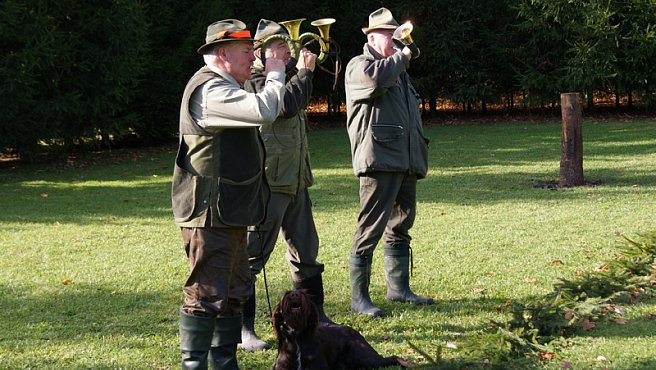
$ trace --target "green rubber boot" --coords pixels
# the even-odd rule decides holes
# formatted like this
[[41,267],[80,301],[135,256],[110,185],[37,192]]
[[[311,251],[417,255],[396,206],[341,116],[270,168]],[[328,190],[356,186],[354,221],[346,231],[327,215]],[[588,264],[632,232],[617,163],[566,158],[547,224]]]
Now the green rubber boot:
[[429,305],[434,304],[434,300],[430,298],[417,295],[413,293],[409,286],[410,246],[398,246],[396,247],[384,246],[384,268],[387,285],[387,290],[386,299],[390,301],[401,302],[409,302],[421,305]]
[[220,317],[216,318],[216,322],[211,343],[210,357],[213,370],[239,370],[236,353],[238,344],[241,340],[242,316],[234,316],[232,317]]
[[208,353],[211,346],[215,323],[215,318],[191,315],[181,310],[180,313],[179,330],[180,336],[180,348],[182,355],[182,370],[204,370],[208,368]]
[[349,260],[350,272],[351,304],[352,311],[374,317],[382,317],[384,312],[373,304],[369,295],[369,290],[372,259],[373,255],[351,255]]

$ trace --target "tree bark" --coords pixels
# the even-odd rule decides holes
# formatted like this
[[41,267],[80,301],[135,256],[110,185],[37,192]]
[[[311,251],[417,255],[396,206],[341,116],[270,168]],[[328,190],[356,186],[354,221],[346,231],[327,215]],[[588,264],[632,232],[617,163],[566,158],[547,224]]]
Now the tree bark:
[[559,186],[564,187],[580,186],[584,184],[583,169],[583,151],[582,128],[582,115],[581,106],[578,93],[561,93],[562,132],[560,170]]

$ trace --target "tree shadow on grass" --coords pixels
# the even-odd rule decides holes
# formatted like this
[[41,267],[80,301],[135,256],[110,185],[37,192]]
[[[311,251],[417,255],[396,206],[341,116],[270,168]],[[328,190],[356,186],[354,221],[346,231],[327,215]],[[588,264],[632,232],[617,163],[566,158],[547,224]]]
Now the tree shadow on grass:
[[[45,287],[9,286],[0,286],[0,306],[3,308],[0,317],[3,329],[0,333],[0,348],[25,353],[47,351],[58,351],[70,347],[75,348],[75,343],[86,343],[79,351],[87,351],[86,345],[93,343],[108,348],[84,354],[81,358],[89,360],[89,356],[93,356],[93,368],[128,368],[135,365],[122,365],[114,362],[112,352],[133,351],[137,348],[146,349],[151,346],[150,353],[168,339],[177,336],[177,328],[179,300],[179,291],[163,290],[154,289],[150,292],[115,291],[104,287],[81,284],[62,285],[43,292]],[[42,367],[51,362],[58,360],[34,357],[30,355],[21,359],[31,358],[39,363],[32,364],[20,363],[14,364],[3,362],[10,367]],[[85,368],[84,362],[75,358],[72,368]],[[171,347],[172,354],[177,354],[176,349]]]

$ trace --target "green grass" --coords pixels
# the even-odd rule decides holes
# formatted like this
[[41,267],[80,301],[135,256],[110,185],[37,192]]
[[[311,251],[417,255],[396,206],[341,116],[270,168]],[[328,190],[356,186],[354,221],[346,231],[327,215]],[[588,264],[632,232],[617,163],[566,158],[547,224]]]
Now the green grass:
[[[428,363],[405,342],[409,341],[433,356],[439,346],[446,361],[461,358],[463,340],[487,328],[490,320],[504,321],[508,318],[496,308],[508,300],[521,301],[548,294],[559,278],[572,278],[577,271],[594,269],[615,254],[618,231],[631,235],[656,231],[656,120],[584,122],[584,176],[599,185],[553,190],[534,185],[558,179],[560,152],[560,122],[426,127],[426,135],[431,139],[429,176],[418,184],[418,216],[413,230],[414,274],[410,283],[415,291],[436,298],[436,306],[420,307],[386,302],[381,247],[375,253],[371,297],[388,315],[377,321],[352,314],[349,308],[348,257],[358,209],[358,181],[351,171],[348,139],[343,128],[313,130],[310,135],[316,185],[310,189],[321,243],[320,259],[325,265],[326,310],[334,321],[355,327],[384,355],[399,354],[422,366]],[[187,267],[178,229],[173,225],[169,198],[174,147],[111,156],[105,152],[89,166],[33,166],[0,169],[0,348],[0,368],[70,369],[179,368],[177,321]],[[556,369],[568,360],[574,369],[648,369],[656,367],[656,301],[653,297],[627,309],[628,322],[624,325],[604,323],[594,330],[568,338],[571,346],[539,366]],[[266,269],[272,305],[292,286],[280,243]],[[276,352],[254,353],[237,352],[242,369],[270,369]],[[258,332],[272,344],[263,280],[258,279]],[[524,369],[528,361],[519,359],[503,367]],[[445,348],[447,341],[459,349]]]

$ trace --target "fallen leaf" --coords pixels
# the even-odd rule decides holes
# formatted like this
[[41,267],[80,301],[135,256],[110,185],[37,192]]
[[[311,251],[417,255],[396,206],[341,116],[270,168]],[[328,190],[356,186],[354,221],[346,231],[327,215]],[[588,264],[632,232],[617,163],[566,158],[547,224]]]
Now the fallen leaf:
[[445,348],[454,349],[458,349],[457,345],[455,343],[451,342],[447,342],[445,346],[447,347]]
[[43,193],[39,195],[41,196],[39,197],[43,198],[47,198],[49,195],[47,193]]
[[607,358],[603,356],[599,355],[601,356],[597,356],[595,360],[598,361],[607,361]]
[[574,312],[570,310],[566,312],[565,311],[564,318],[569,321],[570,320],[574,317]]
[[617,324],[622,325],[626,324],[627,321],[623,319],[609,318],[609,321],[613,322]]
[[555,353],[553,352],[542,352],[544,353],[539,353],[538,356],[543,359],[547,359],[549,360],[555,358]]
[[626,316],[625,315],[625,311],[620,307],[614,306],[613,304],[613,312],[614,312],[618,314],[622,317]]
[[496,275],[493,273],[488,273],[483,276],[487,277],[493,277]]
[[559,265],[563,265],[564,263],[560,260],[554,260],[550,263],[552,264]]
[[598,325],[594,322],[589,320],[590,319],[585,319],[583,322],[583,326],[584,330],[589,331],[595,328]]
[[483,288],[474,288],[473,291],[474,293],[481,294],[485,293],[487,289]]
[[496,307],[496,311],[499,312],[503,311],[506,308],[512,304],[512,302],[511,300],[507,300],[506,302]]
[[66,279],[65,281],[64,279],[62,283],[65,285],[69,285],[73,283],[73,281],[69,279]]
[[524,281],[525,283],[529,283],[532,284],[537,282],[539,280],[535,278],[525,278]]
[[597,267],[592,271],[598,272],[605,271],[609,270],[609,266],[607,265],[602,265]]

